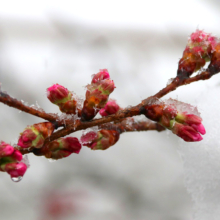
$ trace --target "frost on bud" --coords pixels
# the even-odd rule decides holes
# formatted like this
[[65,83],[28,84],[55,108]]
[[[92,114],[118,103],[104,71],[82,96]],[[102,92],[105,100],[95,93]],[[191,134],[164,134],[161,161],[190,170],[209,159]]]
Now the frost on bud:
[[45,157],[53,159],[61,159],[65,157],[67,157],[73,153],[79,154],[77,153],[79,153],[81,149],[81,145],[78,139],[74,137],[68,137],[66,138],[61,138],[51,142],[50,143],[47,147],[45,155]]
[[179,62],[179,64],[177,74],[180,77],[186,78],[188,77],[198,70],[204,66],[207,61],[210,61],[210,59],[219,41],[219,39],[201,30],[196,30],[196,32],[192,33],[190,37],[189,38],[187,45],[183,53],[183,55]]
[[54,84],[54,85],[48,88],[47,91],[47,98],[54,104],[58,105],[60,109],[60,111],[65,113],[68,114],[76,114],[77,105],[77,101],[74,99],[73,95],[69,90],[62,86],[58,84]]
[[[192,113],[187,113],[187,108],[190,112],[190,105],[170,99],[165,102],[159,102],[153,103],[144,107],[145,108],[145,112],[144,113],[146,117],[157,122],[166,128],[172,131],[172,132],[186,141],[198,141],[202,140],[202,136],[200,134],[204,135],[206,133],[205,130],[204,126],[202,124],[202,120],[199,116]],[[182,110],[185,109],[185,111]]]
[[54,131],[54,127],[52,123],[48,122],[45,122],[41,123],[35,124],[26,128],[20,136],[18,142],[18,146],[22,147],[23,148],[27,148],[31,147],[40,148],[42,147],[46,138],[50,136],[53,132]]
[[118,131],[112,130],[103,130],[105,129],[98,131],[97,133],[92,131],[90,132],[89,132],[81,137],[81,141],[83,144],[83,146],[86,146],[92,149],[93,150],[105,150],[116,143],[119,140],[120,134]]
[[115,87],[114,83],[109,77],[108,71],[106,70],[100,70],[100,72],[94,75],[91,84],[87,86],[86,97],[83,107],[82,112],[82,120],[84,121],[88,121],[94,118],[101,108],[103,108],[107,102],[109,97],[110,93],[112,93]]
[[99,113],[101,116],[106,116],[110,115],[115,114],[119,111],[120,107],[119,106],[116,102],[115,100],[110,100],[106,103],[105,107],[100,110]]
[[0,142],[0,171],[7,172],[11,177],[12,178],[22,177],[26,171],[27,170],[27,166],[25,163],[21,162],[22,158],[22,154],[17,150],[16,150],[11,146],[10,145],[5,143],[6,142]]

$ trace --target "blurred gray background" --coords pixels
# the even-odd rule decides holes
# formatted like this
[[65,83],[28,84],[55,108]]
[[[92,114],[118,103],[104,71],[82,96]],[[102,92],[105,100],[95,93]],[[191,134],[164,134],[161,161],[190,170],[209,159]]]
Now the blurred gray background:
[[[107,68],[116,85],[116,89],[111,96],[123,107],[137,104],[149,96],[154,94],[165,86],[169,79],[176,76],[177,64],[187,43],[188,36],[198,28],[219,36],[220,3],[216,0],[154,1],[143,0],[131,1],[120,0],[104,1],[97,0],[67,1],[40,1],[1,1],[0,14],[0,81],[2,85],[2,90],[30,105],[38,105],[47,112],[59,113],[58,107],[51,104],[46,97],[46,88],[55,83],[59,83],[80,96],[84,97],[86,84],[90,83],[92,74],[97,73],[100,69]],[[184,184],[184,175],[183,162],[178,152],[179,139],[168,131],[158,133],[154,131],[123,134],[116,145],[105,151],[93,151],[84,147],[79,155],[73,155],[68,158],[52,163],[44,158],[29,155],[30,167],[21,182],[13,183],[7,174],[1,172],[0,191],[0,219],[17,220],[75,219],[80,220],[134,220],[193,220],[193,203]],[[0,140],[13,144],[17,141],[19,134],[26,126],[43,121],[35,117],[0,104]],[[219,84],[217,76],[206,82],[199,82],[195,84],[180,88],[167,96],[196,105],[201,101],[201,93]],[[81,133],[77,132],[74,136],[79,137]]]

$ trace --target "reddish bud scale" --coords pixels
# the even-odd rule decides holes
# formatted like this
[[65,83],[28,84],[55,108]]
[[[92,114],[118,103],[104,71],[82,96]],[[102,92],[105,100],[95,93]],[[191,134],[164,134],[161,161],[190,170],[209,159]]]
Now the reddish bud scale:
[[19,138],[18,142],[18,146],[22,147],[23,148],[27,148],[31,147],[40,148],[42,147],[46,138],[50,136],[53,132],[54,131],[54,127],[52,123],[48,122],[43,122],[45,123],[38,123],[26,128]]
[[61,159],[65,157],[67,157],[73,153],[79,154],[77,153],[79,153],[81,149],[81,145],[78,139],[74,137],[69,137],[65,138],[61,138],[51,142],[50,143],[45,150],[46,152],[44,153],[46,158],[56,159]]
[[100,70],[100,72],[94,75],[93,79],[91,84],[87,86],[86,97],[83,107],[81,115],[82,120],[84,121],[88,121],[94,118],[101,108],[103,108],[107,102],[110,94],[114,90],[115,86],[113,81],[109,79],[109,75],[107,71],[108,70]]
[[84,134],[81,138],[81,142],[83,143],[83,146],[86,146],[92,149],[93,150],[105,150],[112,146],[119,140],[120,134],[118,131],[112,130],[106,130],[104,129],[97,132],[98,133],[92,132],[90,132],[85,135]]

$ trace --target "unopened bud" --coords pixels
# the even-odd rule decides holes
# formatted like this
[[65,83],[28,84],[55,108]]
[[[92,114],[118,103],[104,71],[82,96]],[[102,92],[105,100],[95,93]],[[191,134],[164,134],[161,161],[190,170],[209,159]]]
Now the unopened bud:
[[115,100],[110,100],[106,103],[105,107],[100,110],[99,113],[101,116],[106,116],[110,115],[115,114],[119,111],[120,107],[119,106],[116,102]]
[[54,131],[54,127],[52,123],[48,122],[44,122],[42,123],[34,124],[34,125],[27,127],[21,135],[18,141],[18,146],[22,147],[23,148],[27,148],[31,147],[40,148],[42,147],[46,138],[50,136],[53,132]]
[[118,131],[112,130],[103,130],[105,129],[98,131],[97,133],[93,132],[89,132],[81,137],[81,141],[85,147],[86,146],[87,146],[93,150],[105,150],[116,143],[118,140],[120,136],[120,134]]
[[48,158],[56,159],[60,159],[66,157],[67,157],[73,153],[79,154],[77,153],[79,153],[81,149],[81,145],[78,139],[74,137],[68,137],[66,138],[60,138],[54,141],[50,142],[50,143],[47,147],[47,151],[45,155]]

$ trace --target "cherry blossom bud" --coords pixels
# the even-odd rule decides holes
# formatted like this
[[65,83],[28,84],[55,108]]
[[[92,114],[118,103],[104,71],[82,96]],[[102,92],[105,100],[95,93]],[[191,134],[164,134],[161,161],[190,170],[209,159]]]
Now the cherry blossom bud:
[[100,109],[104,107],[108,100],[108,98],[111,92],[113,92],[113,91],[115,87],[114,83],[109,77],[107,70],[100,72],[94,76],[91,84],[87,86],[86,97],[83,107],[81,117],[82,121],[87,121],[93,119]]
[[60,109],[60,111],[65,113],[68,114],[76,114],[77,105],[77,101],[74,99],[73,95],[69,90],[62,86],[58,84],[54,84],[54,85],[48,88],[47,91],[47,96],[50,101],[54,104],[58,105]]
[[0,141],[0,158],[3,157],[12,155],[14,151],[14,148],[10,145],[2,141],[1,143]]
[[[12,178],[18,177],[22,177],[26,171],[27,170],[27,166],[25,163],[21,162],[22,158],[22,155],[20,151],[16,150],[11,146],[8,144],[4,142],[0,142],[0,171],[7,172],[11,177]],[[18,180],[20,180],[19,178]]]
[[60,159],[66,157],[67,157],[71,154],[74,153],[78,154],[79,153],[81,149],[81,145],[78,139],[74,137],[68,137],[66,138],[60,138],[54,141],[50,142],[50,143],[47,147],[47,149],[45,155],[48,158],[56,159]]
[[54,127],[52,123],[48,122],[45,122],[41,123],[35,124],[26,128],[19,138],[18,142],[18,146],[22,147],[23,148],[27,148],[31,147],[40,148],[42,147],[46,138],[50,136],[53,132],[54,131]]
[[25,173],[27,169],[27,165],[25,163],[21,162],[18,163],[14,162],[15,163],[10,163],[6,164],[4,168],[7,173],[12,177],[10,178],[21,177],[25,174]]
[[99,73],[98,71],[98,73],[94,75],[92,80],[91,83],[96,83],[102,80],[109,79],[110,77],[110,76],[107,69],[101,69]]
[[182,138],[184,141],[189,142],[201,141],[203,139],[201,135],[192,127],[187,125],[181,124],[177,122],[175,122],[175,123],[172,129],[171,129],[173,133]]
[[201,122],[202,122],[202,120],[199,116],[191,114],[187,114],[186,112],[181,112],[183,113],[178,113],[175,119],[176,121],[190,126],[194,128],[195,130],[203,135],[206,133],[205,129]]
[[119,111],[120,107],[119,106],[116,102],[115,100],[109,100],[106,104],[104,108],[102,108],[99,112],[101,116],[106,116],[110,115],[115,114]]
[[206,62],[209,61],[213,54],[213,53],[216,49],[216,45],[218,44],[219,40],[219,39],[201,30],[196,30],[196,32],[192,33],[188,41],[188,43],[185,50],[184,50],[182,58],[180,59],[177,74],[178,76],[183,78],[183,79],[188,77],[195,72],[205,65]]
[[202,140],[202,138],[200,134],[204,135],[206,133],[204,127],[201,122],[202,122],[202,119],[198,116],[194,114],[190,114],[186,112],[181,112],[181,109],[186,109],[190,110],[191,106],[185,103],[170,99],[164,102],[157,100],[156,100],[151,104],[144,106],[143,113],[148,118],[152,120],[157,122],[177,135],[186,141],[198,141]]
[[69,93],[68,89],[67,89],[64,87],[58,84],[54,84],[54,85],[48,88],[47,91],[47,97],[51,102],[55,104],[62,103],[68,100],[69,100]]
[[98,131],[97,133],[93,132],[89,132],[81,137],[81,141],[83,144],[83,146],[87,146],[93,150],[105,150],[116,143],[118,140],[120,136],[120,134],[118,131],[112,130],[103,130],[105,129]]

